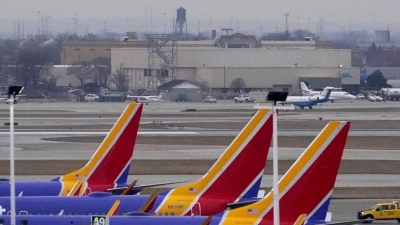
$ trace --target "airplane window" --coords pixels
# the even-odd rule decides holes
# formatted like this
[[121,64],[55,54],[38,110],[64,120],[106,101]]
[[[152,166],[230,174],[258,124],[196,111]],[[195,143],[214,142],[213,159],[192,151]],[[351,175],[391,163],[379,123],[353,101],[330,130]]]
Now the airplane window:
[[167,213],[166,211],[165,216],[168,216],[168,212]]
[[175,216],[174,212],[171,212],[171,216]]
[[162,216],[162,213],[160,211],[159,216]]

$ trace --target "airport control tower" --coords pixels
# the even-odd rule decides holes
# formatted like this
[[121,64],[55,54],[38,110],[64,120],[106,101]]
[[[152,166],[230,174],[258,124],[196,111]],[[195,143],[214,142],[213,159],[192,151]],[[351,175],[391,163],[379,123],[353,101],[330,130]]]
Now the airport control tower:
[[183,8],[183,7],[179,7],[181,8],[177,9],[177,15],[175,28],[175,32],[181,34],[183,34],[183,29],[185,26],[185,33],[187,33],[187,28],[186,13],[186,9]]

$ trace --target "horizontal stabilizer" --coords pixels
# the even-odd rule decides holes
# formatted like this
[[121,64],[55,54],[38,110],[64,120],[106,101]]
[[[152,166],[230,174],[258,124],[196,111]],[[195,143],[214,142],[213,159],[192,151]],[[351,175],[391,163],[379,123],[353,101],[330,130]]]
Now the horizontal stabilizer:
[[366,223],[370,223],[374,220],[356,220],[354,221],[350,221],[336,222],[328,223],[314,224],[317,225],[350,225],[355,224]]
[[261,199],[253,199],[255,200],[246,201],[238,202],[228,203],[227,206],[231,209],[233,209],[241,207],[252,204],[260,200]]
[[[172,182],[158,183],[153,184],[143,185],[134,186],[131,190],[132,191],[135,193],[139,192],[144,189],[146,188],[155,187],[172,184],[175,184],[187,182],[188,181],[176,181]],[[109,192],[110,192],[115,195],[120,195],[123,191],[127,189],[127,187],[118,187],[114,188],[110,188],[106,190]]]

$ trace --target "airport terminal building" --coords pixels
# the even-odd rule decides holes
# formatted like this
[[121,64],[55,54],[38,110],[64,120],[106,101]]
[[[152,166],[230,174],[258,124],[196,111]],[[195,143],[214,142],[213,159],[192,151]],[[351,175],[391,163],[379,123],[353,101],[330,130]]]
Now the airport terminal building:
[[[174,79],[180,79],[203,84],[212,92],[220,93],[236,87],[246,91],[287,91],[292,94],[298,93],[300,81],[307,81],[314,90],[328,86],[342,87],[350,91],[358,89],[360,82],[360,68],[351,67],[351,50],[343,49],[337,49],[265,48],[228,48],[182,47],[178,49],[177,61],[174,65],[173,77],[169,74],[162,74],[165,82]],[[157,77],[161,72],[156,68],[149,72],[149,50],[145,48],[111,48],[111,65],[116,69],[121,63],[130,77],[130,89],[154,89],[164,82]],[[163,64],[162,59],[154,58],[155,64]]]
[[351,66],[351,49],[332,49],[331,42],[322,42],[310,40],[304,41],[258,41],[254,36],[237,33],[230,35],[223,35],[215,40],[193,41],[176,41],[174,34],[148,34],[144,40],[131,39],[127,41],[115,42],[67,42],[63,44],[61,55],[63,65],[82,60],[92,60],[98,56],[111,57],[112,73],[122,65],[129,78],[129,89],[133,90],[144,89],[154,89],[175,79],[186,80],[200,85],[211,93],[262,91],[287,91],[291,94],[299,94],[299,81],[307,81],[312,89],[320,89],[326,86],[340,87],[350,92],[357,92],[360,84],[360,68]]

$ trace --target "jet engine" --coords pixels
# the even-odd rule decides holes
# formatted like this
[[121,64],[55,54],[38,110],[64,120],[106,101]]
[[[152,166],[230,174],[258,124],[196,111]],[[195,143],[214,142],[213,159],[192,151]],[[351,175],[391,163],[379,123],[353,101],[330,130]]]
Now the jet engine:
[[319,97],[313,96],[309,97],[309,100],[312,101],[318,101],[319,99]]

